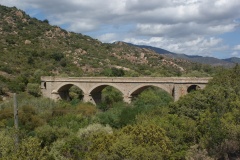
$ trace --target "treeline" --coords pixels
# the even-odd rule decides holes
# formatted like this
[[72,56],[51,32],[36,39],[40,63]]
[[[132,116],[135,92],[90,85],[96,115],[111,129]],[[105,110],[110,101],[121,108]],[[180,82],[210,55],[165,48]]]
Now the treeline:
[[[139,96],[134,99],[132,104],[126,104],[122,102],[121,94],[109,86],[102,91],[102,103],[97,106],[79,101],[79,96],[71,92],[72,101],[68,102],[63,101],[55,102],[48,99],[40,98],[35,98],[26,94],[18,94],[19,106],[19,124],[20,128],[17,132],[13,126],[13,111],[12,102],[1,104],[0,117],[0,159],[54,159],[58,160],[65,159],[153,159],[202,159],[206,160],[215,159],[236,159],[240,157],[240,67],[236,66],[232,69],[222,71],[213,78],[205,89],[192,92],[182,98],[177,102],[173,102],[172,97],[160,89],[154,88],[150,88],[142,92]],[[19,143],[17,147],[15,144],[15,139],[16,133],[19,137]]]

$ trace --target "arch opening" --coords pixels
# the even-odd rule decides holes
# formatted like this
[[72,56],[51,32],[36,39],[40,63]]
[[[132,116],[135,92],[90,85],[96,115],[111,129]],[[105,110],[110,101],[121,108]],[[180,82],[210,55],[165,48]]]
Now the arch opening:
[[130,95],[133,99],[146,90],[150,89],[151,90],[158,90],[163,92],[167,94],[167,95],[171,95],[173,98],[174,92],[174,87],[171,92],[170,90],[171,93],[168,93],[165,89],[158,86],[150,85],[143,85],[145,86],[141,86],[136,89],[132,92],[131,91]]
[[44,84],[44,89],[46,89],[46,82],[44,82],[44,83],[43,86]]
[[187,88],[187,93],[189,93],[193,91],[199,90],[200,88],[200,86],[196,85],[192,85]]
[[149,86],[144,86],[139,88],[133,92],[132,91],[131,97],[132,95],[132,100],[135,104],[138,103],[141,105],[146,104],[144,105],[161,106],[167,104],[173,101],[173,98],[172,93],[168,93],[168,92],[161,88],[156,86],[148,85]]
[[58,93],[61,99],[63,100],[70,101],[74,100],[78,101],[82,101],[83,99],[83,95],[84,97],[83,93],[82,89],[81,89],[77,86],[72,84],[68,84],[66,85],[65,85],[60,88],[59,87]]
[[171,95],[173,96],[171,97],[175,97],[175,87],[173,87]]
[[[123,101],[123,93],[121,91],[114,87],[110,85],[101,85],[93,89],[90,93],[95,104],[103,108],[103,110],[105,110],[108,108],[111,108],[113,104],[114,103],[118,102]],[[105,109],[104,108],[105,107],[106,107]]]
[[147,89],[152,87],[153,89],[153,86],[145,86],[138,88],[138,89],[133,92],[132,92],[130,96],[132,97],[132,100],[136,99],[138,96],[139,95],[145,90],[147,90]]

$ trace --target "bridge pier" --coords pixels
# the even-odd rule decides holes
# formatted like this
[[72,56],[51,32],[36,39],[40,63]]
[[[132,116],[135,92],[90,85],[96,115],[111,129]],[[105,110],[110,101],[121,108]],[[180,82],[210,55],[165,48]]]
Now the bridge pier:
[[83,98],[83,102],[90,102],[96,105],[95,100],[94,102],[93,98],[91,94],[84,94]]
[[51,94],[51,99],[56,100],[60,100],[61,98],[61,97],[57,91],[53,91]]
[[182,85],[177,84],[179,85],[176,84],[174,88],[174,93],[173,98],[174,96],[174,101],[180,100],[179,99],[180,97],[186,95],[187,93],[187,87]]
[[130,104],[132,100],[132,97],[126,96],[124,96],[123,99],[123,101]]

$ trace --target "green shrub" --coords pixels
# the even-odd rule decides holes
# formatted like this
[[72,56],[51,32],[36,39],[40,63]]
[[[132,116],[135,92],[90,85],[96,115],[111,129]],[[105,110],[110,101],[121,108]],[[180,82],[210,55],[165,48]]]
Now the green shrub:
[[51,148],[49,154],[50,155],[52,159],[60,160],[73,159],[84,159],[86,153],[88,148],[88,144],[83,140],[78,138],[79,137],[73,136],[69,136],[63,139],[60,139],[53,143]]
[[61,61],[62,58],[64,58],[64,54],[63,53],[55,52],[56,53],[52,53],[50,56],[50,58],[54,59],[56,61]]
[[80,127],[81,128],[84,127],[89,124],[89,119],[85,117],[80,114],[74,114],[70,113],[62,116],[58,116],[51,119],[48,123],[50,126],[63,127],[65,127],[69,129],[74,132],[78,131]]
[[42,126],[37,128],[36,127],[35,132],[36,136],[41,140],[41,146],[43,147],[48,146],[49,148],[51,144],[59,139],[67,137],[71,135],[72,134],[73,134],[70,129],[69,129],[65,127],[60,127],[45,125]]
[[145,125],[147,126],[139,125],[133,126],[127,126],[123,128],[119,131],[112,134],[106,133],[102,133],[94,134],[88,137],[88,141],[90,141],[89,150],[86,154],[86,159],[169,159],[171,151],[171,145],[169,139],[165,136],[165,132],[159,126],[155,125]]
[[19,109],[19,123],[20,127],[21,127],[26,130],[29,131],[35,130],[33,129],[35,128],[43,125],[47,122],[39,116],[36,111],[34,107],[30,106],[24,106]]
[[102,110],[103,111],[105,111],[113,107],[114,103],[122,102],[123,101],[123,97],[121,92],[118,90],[110,86],[108,86],[102,90],[101,104],[98,104],[98,108]]
[[88,103],[79,103],[81,104],[77,105],[76,110],[76,112],[82,114],[84,116],[89,117],[94,116],[97,112],[98,111],[96,107],[97,106],[92,105],[94,104]]
[[35,83],[28,83],[27,86],[27,92],[32,95],[36,97],[39,97],[41,94],[40,85]]
[[47,160],[48,158],[48,152],[46,148],[41,148],[41,143],[39,139],[38,138],[30,137],[22,139],[21,140],[19,144],[17,150],[15,147],[15,139],[12,137],[14,137],[16,133],[10,131],[1,130],[0,133],[0,142],[1,140],[0,147],[0,154],[1,159],[7,159],[5,160],[12,159],[28,159],[43,160]]

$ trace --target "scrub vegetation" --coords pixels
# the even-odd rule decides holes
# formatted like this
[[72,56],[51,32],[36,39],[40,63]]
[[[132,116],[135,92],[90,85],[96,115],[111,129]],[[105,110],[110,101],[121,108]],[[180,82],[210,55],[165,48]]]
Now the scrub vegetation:
[[[131,104],[127,104],[122,101],[122,95],[115,89],[111,87],[106,87],[102,92],[102,103],[96,106],[88,103],[84,103],[78,100],[78,96],[74,96],[70,101],[61,101],[55,102],[51,100],[39,97],[34,97],[25,93],[18,94],[19,106],[19,130],[15,130],[13,125],[13,107],[11,102],[1,104],[0,117],[0,155],[1,159],[109,159],[235,159],[240,158],[240,124],[239,120],[240,114],[240,67],[236,65],[233,69],[222,71],[213,78],[205,89],[190,92],[187,96],[181,97],[179,101],[173,103],[173,98],[164,91],[158,88],[151,87],[143,91],[135,98]],[[19,142],[17,150],[14,141],[14,136],[19,135]]]

